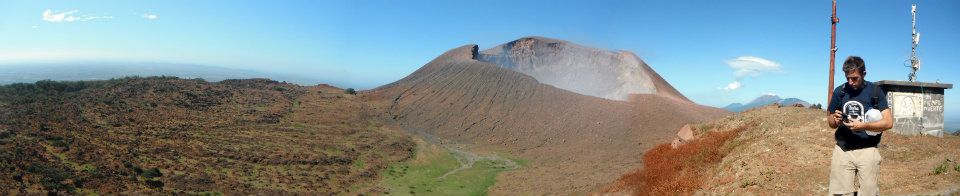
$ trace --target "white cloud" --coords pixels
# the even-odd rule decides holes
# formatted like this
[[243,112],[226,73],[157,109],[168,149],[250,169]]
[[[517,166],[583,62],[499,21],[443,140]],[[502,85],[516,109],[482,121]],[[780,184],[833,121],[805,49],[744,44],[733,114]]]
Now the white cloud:
[[112,16],[90,16],[88,15],[78,16],[79,10],[74,10],[59,12],[47,9],[42,14],[42,20],[44,21],[57,23],[68,22],[78,22],[76,21],[82,22],[91,20],[104,19],[112,19]]
[[78,19],[74,16],[72,15],[76,13],[79,11],[75,10],[67,11],[58,13],[54,11],[50,10],[47,10],[42,13],[42,18],[44,21],[53,22],[72,22]]
[[726,61],[728,66],[734,69],[735,80],[724,87],[720,88],[724,90],[735,90],[741,87],[743,79],[747,77],[757,77],[764,73],[775,72],[781,71],[780,70],[781,65],[779,63],[759,57],[751,56],[742,56]]
[[741,87],[741,83],[739,81],[735,81],[730,83],[726,86],[721,88],[723,90],[728,90],[726,91],[735,90]]
[[780,64],[773,61],[758,57],[752,56],[743,56],[730,60],[728,60],[727,63],[731,68],[736,69],[734,73],[737,78],[741,78],[749,76],[758,76],[762,73],[767,72],[774,72],[780,70]]
[[154,20],[158,18],[158,16],[154,14],[143,14],[142,17],[147,19],[150,20]]

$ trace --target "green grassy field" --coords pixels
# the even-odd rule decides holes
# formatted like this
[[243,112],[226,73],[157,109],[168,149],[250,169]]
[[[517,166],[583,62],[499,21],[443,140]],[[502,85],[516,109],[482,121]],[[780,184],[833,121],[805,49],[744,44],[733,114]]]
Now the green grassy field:
[[512,159],[481,159],[476,161],[471,168],[461,170],[441,178],[445,174],[460,167],[460,163],[457,159],[457,154],[443,147],[418,141],[419,145],[416,155],[412,160],[391,166],[383,172],[381,185],[386,188],[388,195],[486,195],[489,187],[495,184],[497,174],[504,171],[516,169],[516,161]]

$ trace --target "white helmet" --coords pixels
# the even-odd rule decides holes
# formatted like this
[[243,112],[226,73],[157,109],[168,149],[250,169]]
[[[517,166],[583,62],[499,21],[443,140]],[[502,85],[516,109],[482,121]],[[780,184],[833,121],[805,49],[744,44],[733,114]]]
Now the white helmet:
[[[872,122],[882,120],[882,115],[880,111],[876,109],[869,109],[865,114],[865,121],[863,122]],[[871,136],[875,136],[881,133],[867,130],[867,134]]]

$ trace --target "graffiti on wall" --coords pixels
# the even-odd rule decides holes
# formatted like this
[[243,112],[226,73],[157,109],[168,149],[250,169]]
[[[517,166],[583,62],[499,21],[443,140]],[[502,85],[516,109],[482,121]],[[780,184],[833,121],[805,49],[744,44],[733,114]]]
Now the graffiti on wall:
[[888,92],[888,101],[893,110],[894,123],[894,127],[897,132],[908,134],[918,134],[926,132],[942,132],[943,114],[943,94],[920,93],[900,92]]

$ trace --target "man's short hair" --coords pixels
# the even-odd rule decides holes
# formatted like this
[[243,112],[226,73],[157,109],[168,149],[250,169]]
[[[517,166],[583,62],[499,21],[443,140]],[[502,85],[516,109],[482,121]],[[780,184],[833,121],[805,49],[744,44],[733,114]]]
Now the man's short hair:
[[858,56],[849,56],[845,61],[842,68],[845,73],[849,73],[858,69],[861,74],[864,74],[866,70],[865,64],[862,58]]

